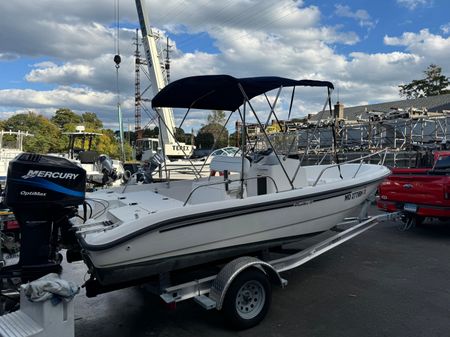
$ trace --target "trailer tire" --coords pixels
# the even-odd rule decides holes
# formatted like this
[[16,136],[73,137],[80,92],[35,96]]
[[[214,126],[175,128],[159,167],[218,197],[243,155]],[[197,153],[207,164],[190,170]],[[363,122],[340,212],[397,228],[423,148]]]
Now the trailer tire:
[[252,267],[241,272],[232,282],[224,298],[223,309],[227,322],[235,329],[240,330],[250,328],[258,324],[263,320],[269,309],[271,301],[271,284],[267,275],[258,268]]

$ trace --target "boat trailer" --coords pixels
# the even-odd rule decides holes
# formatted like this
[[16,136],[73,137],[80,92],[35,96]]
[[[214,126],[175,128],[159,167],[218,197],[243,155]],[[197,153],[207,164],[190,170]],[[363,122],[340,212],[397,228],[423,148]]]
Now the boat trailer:
[[[254,326],[263,320],[270,307],[271,299],[271,288],[273,284],[285,288],[289,282],[282,277],[281,273],[298,267],[328,251],[361,234],[383,221],[397,220],[401,217],[401,212],[396,212],[361,218],[362,217],[349,218],[334,227],[335,234],[305,249],[299,250],[293,253],[292,249],[288,249],[285,255],[282,251],[268,252],[260,258],[249,256],[238,257],[224,265],[217,274],[174,285],[171,285],[161,274],[158,286],[144,285],[145,289],[159,296],[169,307],[176,307],[176,303],[186,300],[192,299],[206,310],[216,309],[222,311],[231,327],[238,329],[246,329]],[[12,326],[23,323],[25,313],[14,312],[0,317],[0,327],[6,325]],[[54,315],[48,315],[38,316],[50,321],[59,316],[58,310],[53,310]],[[52,333],[48,334],[41,328],[39,336],[53,337]],[[48,321],[36,322],[36,326],[44,327],[48,325]],[[2,337],[16,336],[9,334],[0,328]],[[367,211],[370,201],[367,201],[360,214]],[[73,336],[75,332],[66,330],[67,334],[59,337]],[[27,310],[30,311],[29,306],[34,304],[27,301]],[[24,297],[21,293],[21,303],[25,303]],[[38,336],[34,334],[25,334],[22,336]],[[62,305],[59,310],[67,311]],[[16,317],[20,317],[20,321],[15,321]],[[43,306],[37,302],[36,306]]]
[[388,213],[368,217],[362,220],[358,218],[348,218],[343,222],[331,229],[337,233],[307,248],[294,253],[289,249],[288,255],[270,260],[265,260],[271,256],[269,255],[263,259],[247,256],[237,258],[228,263],[215,275],[176,285],[166,287],[156,292],[167,305],[174,306],[179,302],[192,298],[206,310],[216,309],[223,311],[230,325],[237,329],[245,329],[256,325],[263,319],[270,305],[271,291],[271,284],[279,285],[283,288],[287,286],[288,281],[282,277],[281,273],[298,267],[328,251],[361,234],[373,227],[380,222],[396,220],[401,216],[400,212]]

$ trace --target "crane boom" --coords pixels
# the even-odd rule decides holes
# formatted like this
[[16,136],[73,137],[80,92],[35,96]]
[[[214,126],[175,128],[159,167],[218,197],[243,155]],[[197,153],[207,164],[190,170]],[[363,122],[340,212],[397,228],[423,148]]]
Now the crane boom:
[[[135,0],[143,41],[150,79],[152,86],[153,96],[157,94],[167,83],[166,78],[162,70],[162,65],[156,42],[155,36],[150,27],[144,2],[146,0]],[[159,131],[159,139],[164,145],[164,154],[170,157],[183,157],[187,155],[191,155],[193,150],[193,146],[182,143],[177,143],[173,136],[175,133],[175,126],[173,110],[170,108],[157,108],[157,112],[163,121]]]

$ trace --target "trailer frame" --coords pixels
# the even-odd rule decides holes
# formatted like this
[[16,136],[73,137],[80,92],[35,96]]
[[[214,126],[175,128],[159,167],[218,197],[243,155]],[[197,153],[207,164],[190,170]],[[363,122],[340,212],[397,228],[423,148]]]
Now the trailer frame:
[[[164,282],[167,285],[149,289],[158,296],[168,305],[174,308],[178,302],[192,299],[206,310],[216,309],[224,312],[232,326],[239,329],[252,327],[260,322],[264,317],[267,310],[260,304],[261,317],[256,316],[249,320],[237,312],[241,309],[250,311],[253,309],[237,303],[242,303],[242,297],[250,292],[245,292],[245,288],[249,281],[241,286],[241,292],[233,295],[239,297],[228,299],[230,289],[240,276],[250,271],[257,275],[259,271],[270,283],[285,288],[289,282],[279,274],[298,267],[355,237],[363,233],[383,221],[398,220],[401,216],[401,212],[385,213],[373,216],[348,218],[331,229],[337,233],[309,247],[274,259],[270,252],[266,252],[264,259],[251,256],[241,256],[227,263],[217,274],[174,285]],[[262,294],[250,299],[255,302],[255,307],[258,307],[258,300],[270,301],[271,289]],[[366,212],[370,201],[363,206],[360,214]],[[256,282],[256,289],[263,291],[262,283],[259,287]],[[230,309],[230,303],[236,302],[234,310],[232,304]]]

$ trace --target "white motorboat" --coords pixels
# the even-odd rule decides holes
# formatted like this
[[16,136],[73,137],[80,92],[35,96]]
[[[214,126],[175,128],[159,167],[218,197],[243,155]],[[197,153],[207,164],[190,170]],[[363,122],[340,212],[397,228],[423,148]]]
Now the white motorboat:
[[[354,163],[301,167],[300,161],[275,152],[271,149],[250,156],[245,147],[241,150],[245,155],[237,157],[214,157],[210,165],[211,170],[224,172],[224,176],[204,178],[192,181],[179,181],[147,185],[137,185],[92,193],[89,197],[91,211],[85,210],[88,219],[82,223],[75,224],[83,258],[90,268],[93,279],[103,286],[111,286],[143,280],[157,274],[255,252],[303,237],[328,230],[355,211],[375,191],[378,184],[390,173],[389,169],[381,165]],[[153,108],[162,106],[237,111],[245,123],[248,108],[261,125],[250,100],[254,97],[274,89],[303,86],[316,87],[326,87],[329,96],[334,86],[329,82],[305,80],[299,81],[276,77],[262,77],[238,79],[227,75],[190,77],[173,82],[161,90],[152,101]],[[243,104],[243,110],[238,110]]]
[[[222,176],[151,184],[130,185],[96,191],[89,194],[85,192],[86,171],[70,160],[60,157],[26,153],[20,155],[10,162],[4,201],[12,209],[21,229],[20,263],[2,268],[0,275],[28,280],[59,270],[58,246],[66,246],[68,261],[82,257],[88,266],[91,277],[86,283],[88,296],[140,283],[176,271],[213,266],[244,255],[254,255],[283,244],[328,230],[360,208],[361,204],[375,192],[377,186],[390,172],[387,167],[362,162],[312,166],[302,166],[301,161],[276,151],[273,146],[268,150],[252,153],[243,144],[241,157],[216,156],[211,161],[209,169],[222,172]],[[265,77],[238,79],[228,75],[192,77],[176,81],[165,87],[153,100],[153,106],[164,106],[236,111],[245,123],[249,108],[264,131],[263,126],[251,103],[252,98],[275,89],[304,86],[327,88],[328,98],[333,87],[330,82],[305,80],[299,81],[275,77]],[[275,112],[276,104],[270,104],[270,116]],[[241,139],[246,139],[244,127]],[[84,205],[77,214],[78,205]]]
[[94,132],[86,132],[84,126],[80,125],[76,127],[76,132],[64,132],[63,134],[67,135],[69,139],[69,143],[67,153],[59,155],[69,159],[74,162],[85,170],[86,170],[86,182],[88,188],[94,188],[110,186],[120,186],[123,181],[122,178],[125,172],[121,161],[115,160],[104,154],[100,154],[96,151],[92,150],[93,144],[95,138],[103,136],[103,134]]
[[[3,185],[6,180],[6,178],[9,162],[13,159],[19,154],[23,153],[23,143],[24,137],[31,136],[34,135],[27,132],[20,131],[16,131],[18,132],[10,131],[0,130],[0,184]],[[13,145],[9,144],[4,144],[6,143],[5,136],[11,136],[15,138]]]
[[[191,183],[187,181],[153,184],[150,191],[146,185],[132,186],[126,193],[106,191],[95,193],[96,200],[109,206],[103,217],[95,217],[78,227],[79,238],[88,265],[92,266],[100,283],[105,284],[123,282],[193,265],[259,250],[310,234],[326,231],[355,211],[368,196],[374,192],[379,182],[389,174],[389,169],[379,165],[344,164],[339,166],[343,179],[340,178],[338,166],[310,166],[301,168],[292,189],[273,155],[262,157],[257,163],[245,163],[248,169],[244,175],[244,191],[241,199],[241,179],[225,181],[220,176]],[[296,160],[287,159],[284,163],[292,175],[296,169]],[[211,163],[219,170],[222,163],[224,168],[231,169],[228,157],[220,163]],[[325,170],[320,178],[319,173]]]

